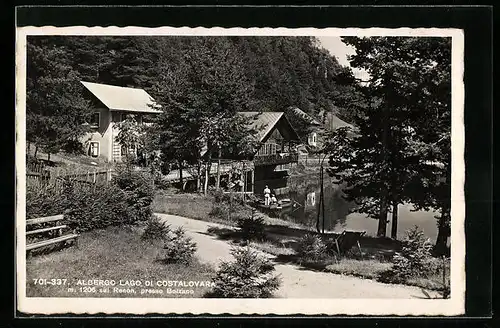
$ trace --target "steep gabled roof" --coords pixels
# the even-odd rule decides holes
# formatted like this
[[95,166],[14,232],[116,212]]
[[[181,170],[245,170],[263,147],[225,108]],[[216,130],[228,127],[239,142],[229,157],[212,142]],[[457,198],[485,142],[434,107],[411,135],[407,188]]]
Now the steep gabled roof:
[[332,131],[342,127],[348,127],[353,128],[353,125],[348,123],[344,121],[334,114],[332,113],[328,113],[326,119],[326,124],[328,129],[332,130]]
[[258,130],[257,131],[256,137],[260,142],[264,141],[269,134],[277,124],[281,122],[288,127],[290,134],[290,140],[300,140],[296,132],[290,124],[283,112],[239,112],[239,114],[253,119],[250,124],[250,128]]
[[239,114],[249,118],[255,117],[254,118],[249,125],[250,128],[257,130],[256,136],[257,140],[262,141],[272,129],[284,114],[283,112],[261,112],[263,113],[255,112],[240,112]]
[[335,113],[340,111],[340,110],[337,106],[333,106],[332,110],[327,111],[323,110],[319,111],[319,116],[323,118],[324,126],[327,130],[333,131],[339,128],[344,127],[348,127],[352,129],[356,129],[355,128],[352,124],[346,122],[338,117]]
[[312,125],[319,126],[321,125],[321,123],[308,114],[297,107],[289,107],[289,110],[295,115],[299,117],[305,121],[306,122]]
[[[283,112],[238,112],[238,115],[242,115],[250,119],[249,128],[257,130],[255,137],[260,142],[264,142],[273,130],[275,127],[283,129],[284,128],[286,129],[286,133],[291,141],[299,141],[300,139],[297,133],[293,128],[287,119]],[[201,155],[204,156],[207,150],[207,146],[203,145],[201,152]]]
[[80,81],[84,86],[111,111],[125,111],[147,113],[159,113],[160,106],[156,104],[153,98],[145,91],[143,89],[124,87],[95,83]]

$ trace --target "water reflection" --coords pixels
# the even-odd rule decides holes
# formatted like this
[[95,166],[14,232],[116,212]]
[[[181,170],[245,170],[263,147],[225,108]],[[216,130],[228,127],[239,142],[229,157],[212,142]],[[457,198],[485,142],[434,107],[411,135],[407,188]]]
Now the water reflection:
[[[295,222],[306,224],[310,226],[315,226],[317,221],[320,193],[319,179],[317,175],[311,175],[307,176],[290,178],[288,182],[290,191],[288,196],[302,206],[281,214],[281,218],[291,220]],[[348,214],[352,206],[343,198],[343,194],[340,186],[332,184],[330,178],[326,177],[324,185],[324,196],[325,202],[324,206],[325,216],[325,223],[324,221],[325,230],[332,230],[338,225],[344,225]],[[323,226],[322,220],[320,220],[320,225]],[[320,219],[324,216],[320,215]]]
[[[327,175],[324,182],[324,196],[325,202],[324,206],[325,216],[325,220],[324,224],[325,230],[338,231],[343,229],[366,230],[368,234],[375,235],[377,227],[377,220],[371,219],[360,213],[350,213],[354,206],[343,198],[342,187],[332,183],[331,179]],[[297,202],[300,206],[288,209],[280,214],[281,218],[314,227],[316,226],[319,207],[320,199],[320,187],[318,175],[308,175],[299,177],[289,177],[288,182],[290,193],[280,197],[288,197]],[[413,211],[412,205],[404,204],[399,207],[398,238],[404,238],[404,231],[410,228],[414,225],[418,225],[431,240],[435,240],[437,232],[436,221],[434,217],[435,212]],[[320,213],[320,228],[323,225],[321,211]],[[387,231],[390,232],[390,222]]]
[[304,205],[305,208],[316,205],[316,191],[312,191],[307,194],[307,199]]

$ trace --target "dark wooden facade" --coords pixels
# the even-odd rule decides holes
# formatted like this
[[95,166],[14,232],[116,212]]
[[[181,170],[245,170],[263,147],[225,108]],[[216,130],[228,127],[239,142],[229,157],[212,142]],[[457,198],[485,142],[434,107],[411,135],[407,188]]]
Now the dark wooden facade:
[[282,112],[265,112],[257,116],[255,125],[261,127],[261,131],[258,135],[261,145],[252,159],[254,168],[250,175],[253,180],[248,182],[251,184],[251,189],[254,193],[261,194],[266,185],[274,192],[278,189],[284,189],[287,185],[288,172],[276,168],[284,164],[297,163],[298,159],[297,146],[300,142],[298,135]]

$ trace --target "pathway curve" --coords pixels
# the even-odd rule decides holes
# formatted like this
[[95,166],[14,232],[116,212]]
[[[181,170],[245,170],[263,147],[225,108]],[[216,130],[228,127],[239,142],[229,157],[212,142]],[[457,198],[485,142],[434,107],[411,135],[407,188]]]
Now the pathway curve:
[[[286,298],[410,298],[425,298],[426,296],[420,288],[410,286],[385,284],[372,280],[334,274],[333,273],[312,271],[292,264],[276,264],[275,268],[282,278],[282,285],[275,296]],[[230,253],[231,247],[229,243],[207,233],[207,228],[211,226],[224,227],[223,225],[166,214],[155,214],[173,227],[183,226],[187,233],[198,245],[196,254],[200,261],[217,266],[221,260],[232,260],[233,258]],[[432,291],[426,292],[433,297],[437,297],[439,293]],[[271,258],[275,256],[259,252]]]

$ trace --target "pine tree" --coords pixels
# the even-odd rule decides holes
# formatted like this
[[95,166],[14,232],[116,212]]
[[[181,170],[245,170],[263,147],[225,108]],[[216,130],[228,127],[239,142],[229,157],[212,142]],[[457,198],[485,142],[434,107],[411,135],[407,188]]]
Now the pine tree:
[[251,135],[245,117],[238,117],[236,112],[247,109],[248,97],[250,87],[243,74],[241,61],[232,51],[231,45],[227,38],[213,37],[192,37],[183,39],[184,44],[178,44],[177,52],[171,52],[162,64],[160,70],[161,82],[154,87],[155,98],[163,108],[164,112],[160,118],[162,139],[165,144],[163,155],[168,159],[175,160],[180,163],[184,161],[197,162],[199,168],[205,166],[205,178],[204,191],[207,192],[209,174],[213,156],[218,154],[221,149],[228,151],[236,148],[231,146],[236,144],[243,145],[242,138]]
[[[434,145],[442,138],[449,139],[449,108],[450,98],[449,67],[449,41],[445,38],[375,37],[369,38],[345,37],[342,41],[356,48],[356,54],[350,58],[351,66],[365,69],[371,77],[370,83],[358,86],[360,99],[352,101],[354,123],[358,129],[356,137],[345,141],[350,150],[339,157],[331,156],[331,173],[340,177],[351,187],[346,193],[360,205],[359,210],[379,219],[378,236],[385,236],[386,232],[387,213],[391,207],[393,213],[391,235],[395,239],[397,235],[397,205],[408,200],[418,206],[441,207],[443,213],[447,212],[446,206],[436,204],[438,197],[430,196],[435,201],[424,201],[428,198],[422,195],[420,186],[427,183],[431,195],[443,196],[440,191],[443,186],[434,184],[436,173],[436,166],[428,163],[438,161],[447,167],[450,159],[445,157],[449,150],[443,145],[437,152]],[[428,178],[429,174],[435,178]]]
[[27,140],[43,148],[49,155],[58,151],[62,148],[70,147],[70,150],[77,150],[79,143],[79,139],[88,129],[85,125],[91,112],[90,104],[83,96],[83,87],[80,83],[80,74],[75,70],[71,55],[65,46],[47,37],[32,36],[28,39],[27,58]]

